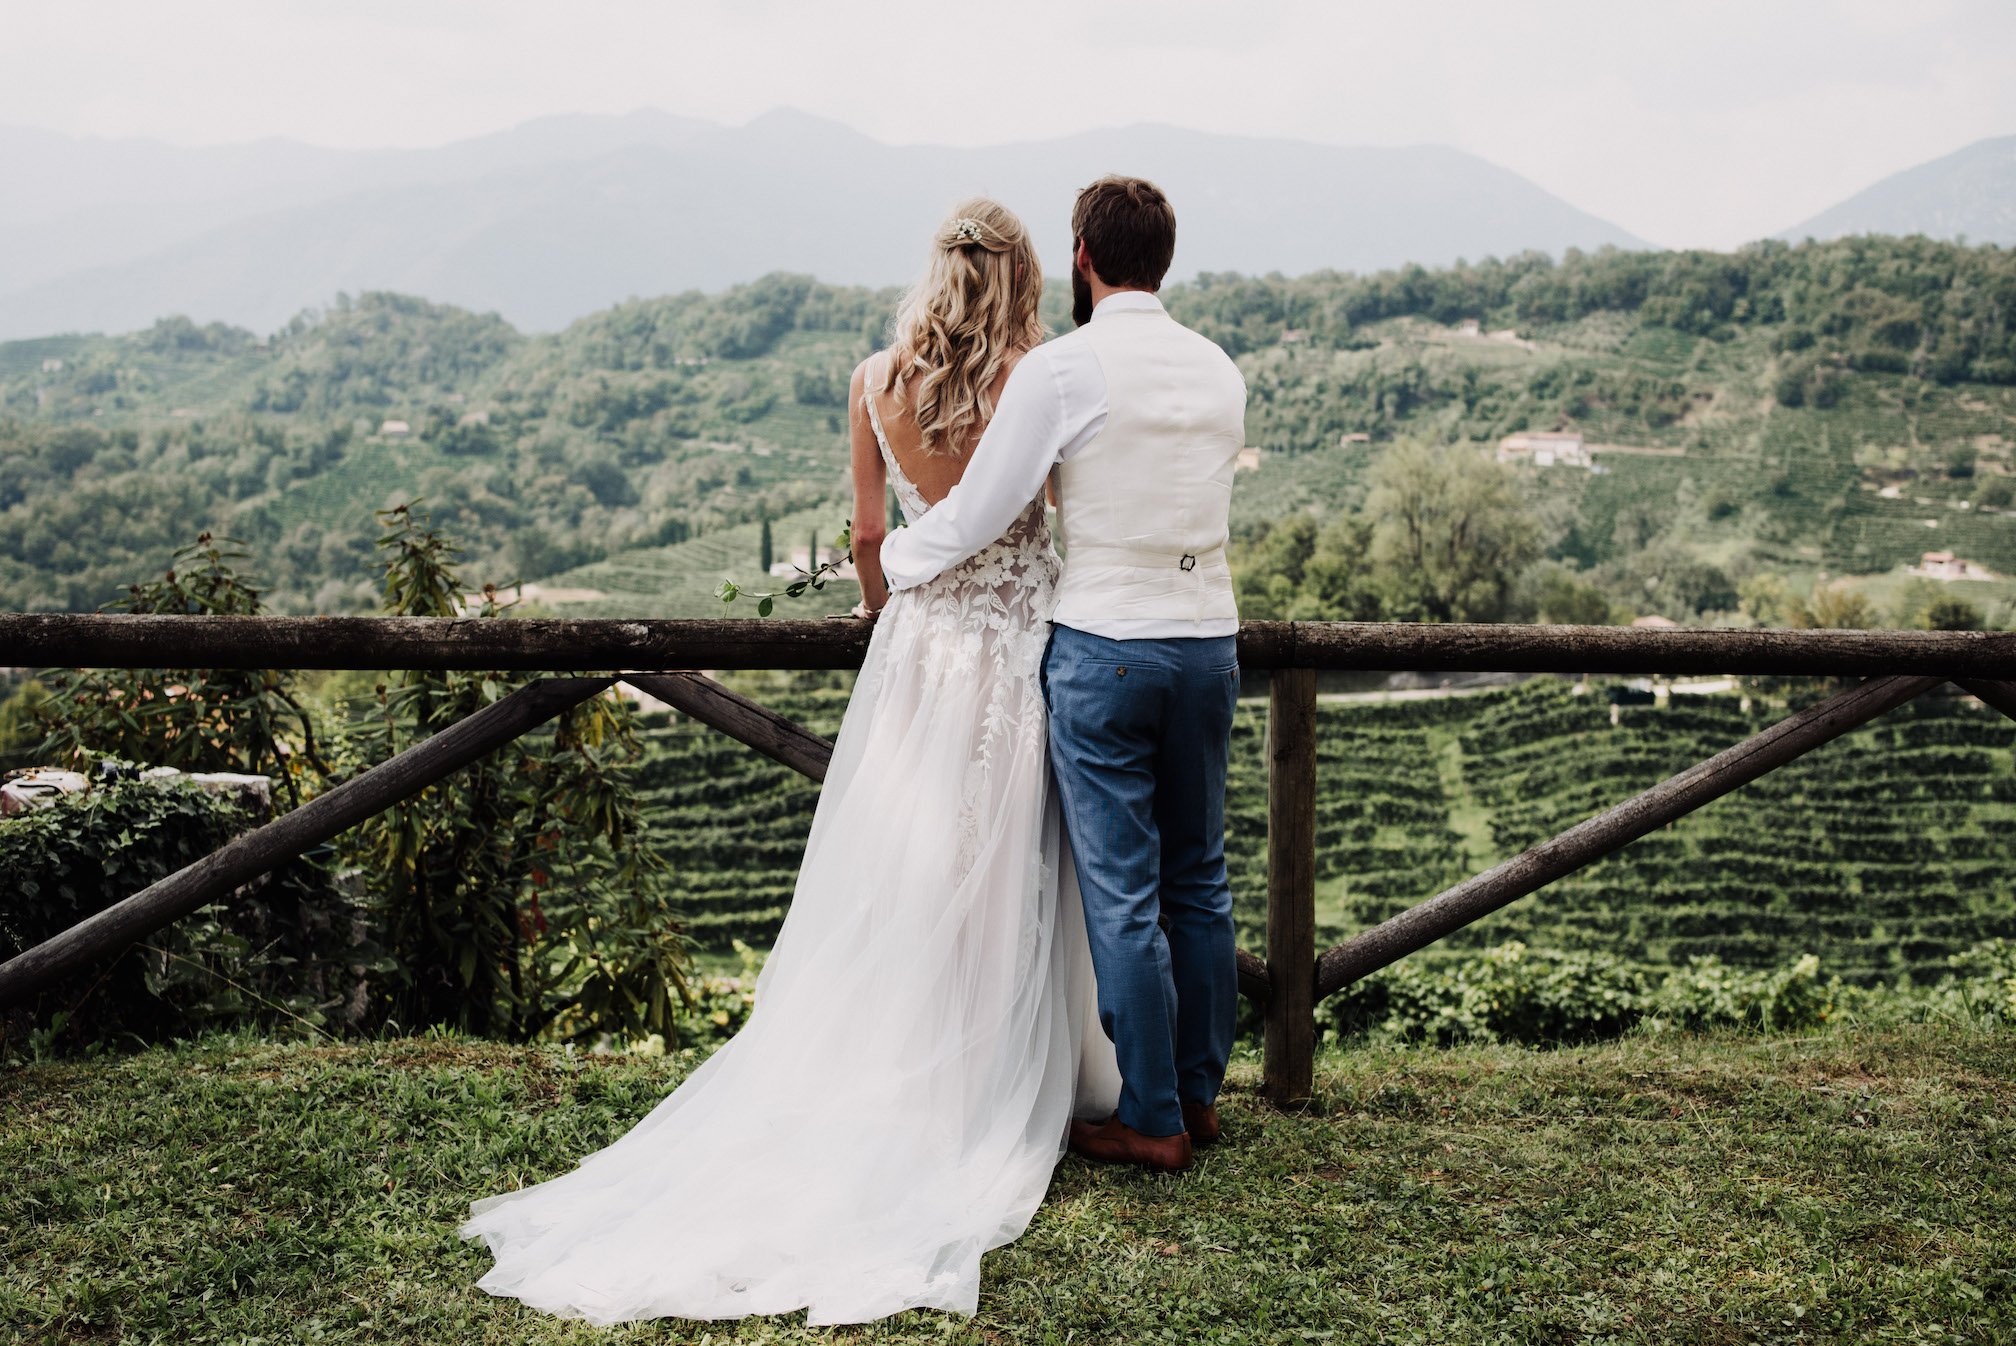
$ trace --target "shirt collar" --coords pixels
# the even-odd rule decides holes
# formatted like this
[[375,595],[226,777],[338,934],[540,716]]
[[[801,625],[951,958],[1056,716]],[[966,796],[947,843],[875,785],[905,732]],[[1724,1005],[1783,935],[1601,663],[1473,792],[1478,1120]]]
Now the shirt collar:
[[1111,294],[1097,304],[1093,312],[1094,319],[1109,312],[1138,311],[1163,311],[1163,306],[1156,294],[1138,290],[1126,290]]

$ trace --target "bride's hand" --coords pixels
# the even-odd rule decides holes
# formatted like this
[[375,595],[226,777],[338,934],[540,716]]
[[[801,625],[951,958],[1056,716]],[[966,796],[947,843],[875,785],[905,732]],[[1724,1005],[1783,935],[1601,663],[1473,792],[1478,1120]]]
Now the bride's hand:
[[864,599],[855,605],[852,611],[852,615],[862,620],[871,622],[875,620],[880,610],[868,608]]

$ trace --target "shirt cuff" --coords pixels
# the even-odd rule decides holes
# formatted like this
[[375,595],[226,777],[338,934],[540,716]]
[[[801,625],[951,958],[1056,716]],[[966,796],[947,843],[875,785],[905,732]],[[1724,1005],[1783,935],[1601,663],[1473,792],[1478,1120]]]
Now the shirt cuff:
[[892,593],[914,587],[930,579],[930,575],[919,575],[905,566],[906,554],[912,548],[907,545],[911,540],[907,535],[908,529],[900,528],[891,533],[883,543],[879,558],[885,584]]

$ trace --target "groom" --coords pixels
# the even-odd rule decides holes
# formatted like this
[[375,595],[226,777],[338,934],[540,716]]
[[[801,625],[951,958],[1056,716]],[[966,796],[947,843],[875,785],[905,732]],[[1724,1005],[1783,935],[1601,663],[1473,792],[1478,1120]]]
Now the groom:
[[960,483],[929,513],[885,542],[880,561],[891,590],[920,585],[996,540],[1050,479],[1056,484],[1065,566],[1043,668],[1052,760],[1081,890],[1103,1028],[1114,1043],[1123,1085],[1117,1115],[1101,1125],[1073,1122],[1071,1147],[1089,1157],[1180,1170],[1220,1130],[1214,1105],[1234,1037],[1237,991],[1231,904],[1223,851],[1225,781],[1237,684],[1237,613],[1225,549],[1232,478],[1244,435],[1245,383],[1219,346],[1173,321],[1155,296],[1174,254],[1175,217],[1166,197],[1149,181],[1112,175],[1082,190],[1073,209],[1073,331],[1030,352],[1015,370]]

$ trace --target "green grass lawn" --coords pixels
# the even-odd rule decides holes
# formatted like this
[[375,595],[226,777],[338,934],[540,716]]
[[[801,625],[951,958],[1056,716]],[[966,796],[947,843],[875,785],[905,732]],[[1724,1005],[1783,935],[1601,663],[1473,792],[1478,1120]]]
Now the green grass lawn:
[[693,1066],[692,1058],[599,1058],[442,1039],[316,1048],[233,1038],[125,1057],[0,1070],[0,1329],[22,1342],[739,1342],[804,1340],[1003,1343],[1367,1341],[1441,1342],[2007,1341],[2016,1330],[2016,1038],[1950,1029],[1838,1029],[1823,1038],[1650,1035],[1583,1049],[1337,1049],[1321,1059],[1316,1107],[1285,1115],[1256,1097],[1257,1067],[1237,1062],[1226,1102],[1227,1139],[1185,1177],[1156,1177],[1067,1160],[1026,1237],[988,1257],[979,1316],[969,1323],[920,1312],[855,1330],[808,1331],[794,1318],[595,1329],[542,1317],[472,1289],[488,1258],[452,1233],[471,1198],[554,1175],[624,1130]]

